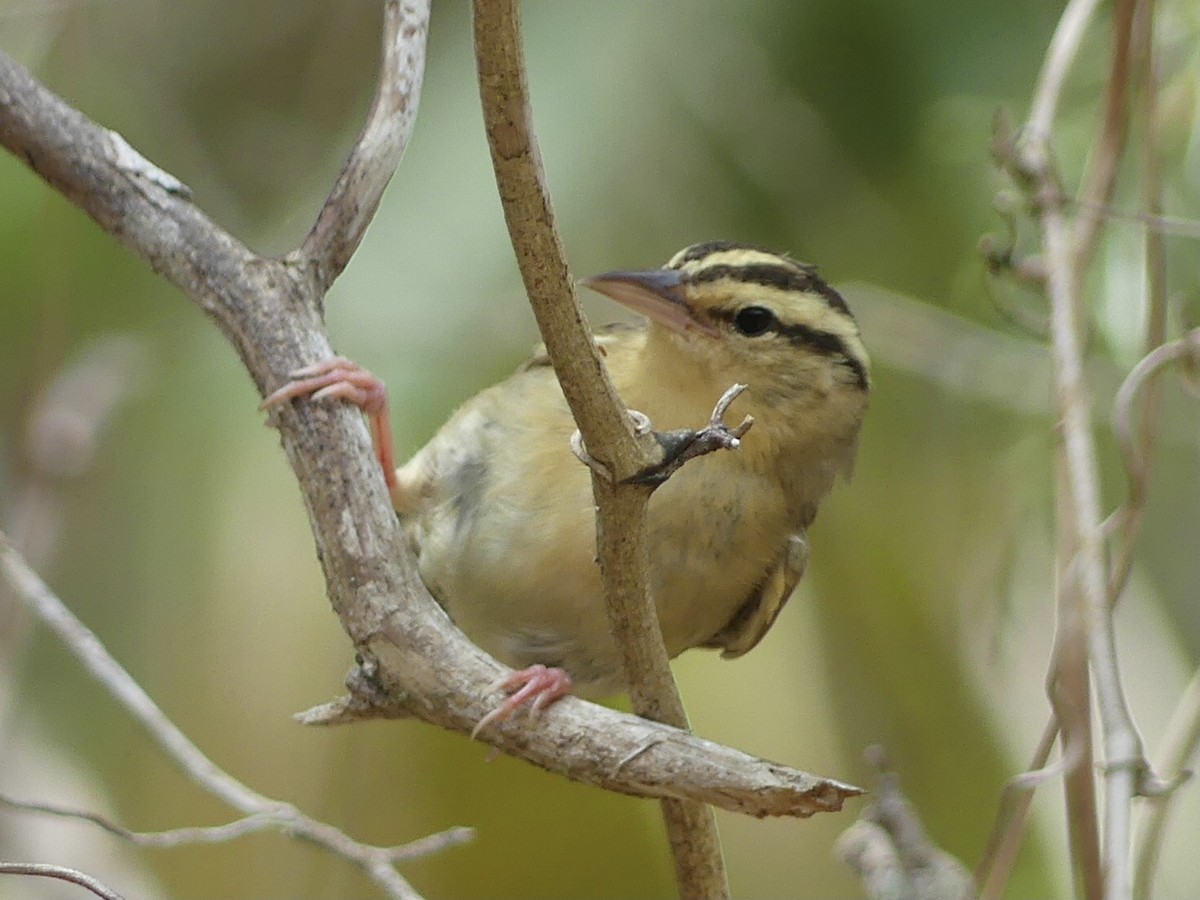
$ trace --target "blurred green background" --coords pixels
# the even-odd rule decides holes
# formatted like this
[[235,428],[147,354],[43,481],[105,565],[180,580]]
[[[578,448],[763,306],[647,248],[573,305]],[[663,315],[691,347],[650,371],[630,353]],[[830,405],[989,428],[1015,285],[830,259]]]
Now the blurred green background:
[[[809,770],[870,786],[863,747],[884,743],[933,838],[972,867],[979,859],[1005,778],[1024,767],[1048,715],[1042,685],[1053,628],[1052,445],[1048,356],[1039,340],[1010,326],[994,301],[1037,303],[987,283],[975,244],[998,229],[988,143],[992,114],[1005,105],[1022,116],[1060,7],[1042,2],[805,0],[527,1],[523,8],[536,124],[574,273],[657,265],[686,243],[721,237],[757,241],[815,263],[850,299],[875,360],[875,390],[854,480],[835,489],[813,531],[810,574],[766,641],[736,664],[697,650],[675,664],[695,728],[702,735]],[[656,806],[572,784],[418,723],[304,731],[288,715],[339,694],[351,651],[327,603],[295,483],[235,356],[201,313],[8,156],[0,157],[0,516],[50,583],[187,733],[219,764],[253,786],[376,843],[400,843],[455,824],[478,829],[475,842],[404,869],[427,897],[669,897],[673,884]],[[60,94],[191,186],[200,207],[259,251],[283,253],[304,236],[372,97],[380,14],[377,2],[297,0],[0,0],[0,44]],[[536,339],[496,198],[475,88],[467,2],[436,2],[417,133],[363,246],[328,298],[328,322],[337,347],[387,380],[401,456],[422,446],[458,402],[512,370]],[[183,779],[51,638],[0,606],[0,787],[11,794],[101,810],[140,830],[222,821],[231,814]],[[1152,751],[1200,652],[1196,415],[1173,383],[1144,538],[1119,621],[1123,665],[1134,707]],[[344,897],[376,894],[348,865],[273,833],[222,846],[134,853],[88,826],[0,810],[0,855],[80,866],[135,898]],[[733,890],[742,897],[857,897],[857,886],[830,847],[862,805],[806,821],[760,821],[720,814]],[[1123,481],[1105,424],[1113,388],[1138,355],[1142,276],[1136,225],[1115,222],[1096,263],[1098,413],[1108,505],[1123,498]],[[1163,140],[1168,212],[1195,217],[1200,193],[1195,4],[1160,3],[1164,38]],[[1009,896],[1062,896],[1069,892],[1059,786],[1042,789]],[[1060,157],[1070,185],[1082,168],[1106,71],[1108,20],[1099,19],[1065,98]],[[1194,787],[1182,794],[1160,874],[1161,897],[1200,896],[1194,849],[1200,802]],[[1194,240],[1170,239],[1172,296],[1194,302],[1200,280]],[[115,409],[95,435],[70,416],[39,416],[75,405]],[[76,890],[7,879],[0,897],[79,896]],[[594,322],[619,315],[610,303],[588,301]],[[1134,204],[1137,187],[1124,178],[1118,204]],[[46,387],[71,370],[77,379],[50,396]]]

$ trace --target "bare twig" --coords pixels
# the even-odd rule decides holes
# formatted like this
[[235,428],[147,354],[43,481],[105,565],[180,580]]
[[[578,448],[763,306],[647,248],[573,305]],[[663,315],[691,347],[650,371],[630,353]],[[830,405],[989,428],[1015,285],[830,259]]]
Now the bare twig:
[[[628,479],[661,463],[664,453],[651,434],[638,433],[609,380],[577,300],[555,224],[532,121],[516,0],[475,0],[473,24],[482,103],[495,172],[512,242],[547,351],[589,452],[612,476],[606,480],[593,468],[593,490],[597,505],[597,551],[613,636],[621,652],[634,710],[641,716],[687,729],[687,715],[673,679],[649,589],[646,541],[646,503],[654,486],[632,483]],[[729,891],[713,812],[705,807],[670,799],[662,803],[681,897],[725,897]]]
[[[1166,728],[1158,758],[1157,770],[1164,773],[1175,788],[1193,774],[1187,767],[1200,749],[1200,670],[1196,670]],[[1148,900],[1152,895],[1153,880],[1158,868],[1158,859],[1174,792],[1169,789],[1159,796],[1150,799],[1139,822],[1135,869],[1134,896],[1140,900]]]
[[[1172,363],[1194,359],[1200,355],[1200,329],[1195,329],[1181,339],[1157,346],[1135,365],[1122,384],[1113,405],[1112,428],[1125,470],[1127,482],[1127,497],[1125,503],[1105,522],[1105,530],[1119,537],[1110,567],[1108,587],[1110,604],[1115,604],[1123,590],[1132,567],[1134,542],[1139,529],[1148,492],[1149,476],[1147,455],[1152,444],[1145,416],[1135,423],[1135,407],[1143,391],[1156,382],[1164,368]],[[1160,392],[1141,404],[1152,409],[1161,401]]]
[[[1078,895],[1089,900],[1099,900],[1103,892],[1103,866],[1101,858],[1094,769],[1094,748],[1086,615],[1077,581],[1074,500],[1068,491],[1058,490],[1055,495],[1056,561],[1056,621],[1053,652],[1046,680],[1046,690],[1062,735],[1063,784],[1070,859]],[[1069,477],[1065,453],[1060,444],[1056,454],[1056,484],[1062,485]]]
[[1112,24],[1112,47],[1109,76],[1105,92],[1103,121],[1088,169],[1079,192],[1079,213],[1074,220],[1072,235],[1076,281],[1081,280],[1089,265],[1099,236],[1103,213],[1112,198],[1119,166],[1125,147],[1129,121],[1128,102],[1131,66],[1130,61],[1135,7],[1141,5],[1138,0],[1115,0]]
[[[134,679],[109,654],[99,640],[35,574],[0,533],[0,567],[5,579],[42,623],[51,629],[97,681],[133,715],[157,744],[188,778],[249,818],[211,832],[209,840],[226,840],[268,826],[312,842],[359,866],[373,881],[394,898],[418,898],[417,894],[393,866],[392,848],[375,847],[357,842],[338,829],[304,815],[292,805],[260,795],[215,765],[168,719]],[[97,817],[86,817],[99,824]]]
[[[148,848],[171,848],[194,844],[211,844],[228,842],[257,832],[287,829],[276,817],[266,813],[255,813],[221,825],[188,827],[153,831],[134,831],[98,813],[52,804],[19,800],[0,794],[0,804],[19,810],[89,822],[103,830],[136,846]],[[384,858],[394,863],[404,862],[426,856],[470,842],[475,836],[474,828],[454,827],[413,841],[403,845],[376,848]]]
[[742,394],[747,386],[743,384],[734,384],[719,398],[707,425],[700,429],[684,429],[658,434],[657,438],[666,455],[661,463],[627,478],[626,482],[656,485],[665,482],[670,476],[687,462],[700,456],[720,450],[736,450],[740,445],[740,440],[754,423],[753,417],[747,415],[738,426],[731,428],[723,420],[732,401]]
[[[0,53],[0,143],[181,290],[210,317],[232,343],[262,396],[302,365],[334,356],[320,316],[320,295],[300,267],[255,255],[178,195],[134,173],[114,155],[109,134],[35,81],[23,68]],[[301,487],[331,602],[354,646],[399,711],[466,735],[491,708],[485,688],[503,669],[456,630],[421,582],[411,553],[401,537],[361,416],[347,405],[296,402],[273,412],[285,451]],[[761,760],[660,725],[568,697],[546,712],[536,730],[512,721],[488,730],[487,740],[503,751],[569,777],[638,796],[695,798],[754,815],[806,815],[839,808],[858,789]],[[662,740],[623,767],[616,764],[650,737]]]
[[1047,765],[1049,756],[1060,731],[1056,717],[1051,719],[1044,730],[1027,770],[1010,778],[1002,791],[997,808],[996,819],[986,847],[973,876],[978,887],[980,900],[999,900],[1015,863],[1036,788],[1049,779],[1061,777],[1079,761],[1069,752],[1064,753],[1061,759],[1052,765]]
[[1044,144],[1048,142],[1057,113],[1057,107],[1066,78],[1074,61],[1085,32],[1099,5],[1099,0],[1070,0],[1062,14],[1051,40],[1035,90],[1027,125],[1036,144]]
[[[1114,426],[1126,465],[1129,492],[1125,502],[1106,522],[1106,530],[1115,537],[1109,576],[1109,604],[1116,605],[1131,571],[1136,541],[1143,521],[1151,468],[1157,439],[1163,394],[1157,368],[1152,366],[1133,383],[1132,394],[1143,393],[1142,414],[1136,440],[1130,432],[1121,433],[1122,423],[1128,421],[1128,404],[1122,409],[1123,390],[1119,392],[1113,415]],[[1140,0],[1131,29],[1135,31],[1139,94],[1138,99],[1142,140],[1141,165],[1142,213],[1149,218],[1158,217],[1162,211],[1158,129],[1158,86],[1153,37],[1153,0]],[[1146,334],[1143,343],[1143,351],[1151,358],[1166,340],[1167,317],[1166,251],[1163,233],[1147,228],[1144,239],[1147,297]]]
[[67,867],[38,863],[20,863],[0,862],[0,874],[12,874],[53,878],[77,884],[104,900],[123,900],[123,896],[89,875]]
[[890,767],[882,748],[872,747],[867,750],[868,762],[878,770],[879,784],[874,800],[863,811],[858,821],[839,836],[834,851],[857,872],[866,894],[872,900],[971,900],[975,895],[973,879],[961,862],[935,845],[927,834],[915,808],[901,790],[898,776]]
[[404,153],[415,123],[424,71],[424,61],[431,0],[386,0],[384,7],[383,51],[376,91],[368,118],[333,188],[303,244],[290,259],[311,269],[323,294],[345,268],[359,244]]
[[1051,314],[1055,392],[1061,419],[1063,478],[1060,482],[1060,494],[1071,517],[1066,535],[1072,557],[1070,591],[1078,592],[1083,608],[1090,668],[1095,687],[1104,739],[1105,761],[1104,893],[1109,898],[1127,898],[1132,890],[1130,859],[1132,802],[1148,769],[1140,737],[1135,728],[1121,682],[1107,589],[1096,455],[1089,423],[1091,399],[1084,373],[1077,272],[1074,263],[1070,229],[1063,211],[1062,190],[1052,164],[1050,144],[1058,100],[1069,68],[1097,5],[1096,0],[1070,0],[1055,31],[1035,94],[1028,125],[1017,148],[1017,169],[1029,189],[1042,228]]

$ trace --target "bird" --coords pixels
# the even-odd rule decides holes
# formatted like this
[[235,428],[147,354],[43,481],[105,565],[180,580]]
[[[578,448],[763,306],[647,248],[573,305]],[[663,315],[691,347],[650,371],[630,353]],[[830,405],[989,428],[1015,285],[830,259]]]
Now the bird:
[[[745,242],[709,241],[682,248],[661,268],[609,272],[583,279],[582,284],[643,315],[643,321],[600,328],[594,336],[619,396],[659,431],[691,428],[710,419],[715,401],[736,382],[746,387],[730,404],[730,412],[754,418],[736,450],[710,454],[688,461],[651,494],[646,515],[650,588],[669,657],[695,647],[720,649],[724,658],[738,658],[760,643],[803,575],[809,557],[808,530],[837,477],[850,474],[871,389],[870,362],[855,320],[843,297],[809,265]],[[427,588],[467,637],[513,670],[496,685],[508,694],[479,727],[528,707],[533,714],[568,693],[596,699],[624,692],[621,655],[609,630],[595,546],[594,507],[589,472],[571,452],[576,425],[543,347],[512,375],[464,402],[430,441],[402,466],[395,468],[386,390],[379,378],[340,356],[289,373],[289,380],[263,400],[263,409],[302,398],[347,400],[366,412],[390,496]]]

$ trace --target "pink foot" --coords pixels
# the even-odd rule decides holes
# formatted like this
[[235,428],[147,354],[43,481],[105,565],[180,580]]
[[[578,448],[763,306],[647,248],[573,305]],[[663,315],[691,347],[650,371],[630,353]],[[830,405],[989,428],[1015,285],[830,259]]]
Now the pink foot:
[[289,375],[289,381],[264,398],[259,408],[265,410],[296,398],[307,396],[314,400],[333,398],[346,400],[364,412],[369,417],[373,441],[389,492],[394,495],[397,488],[393,445],[389,420],[386,386],[379,378],[350,360],[339,356],[292,371]]
[[490,723],[505,720],[528,702],[531,717],[557,700],[569,694],[573,686],[572,680],[566,671],[560,668],[536,664],[525,669],[513,672],[489,686],[489,690],[502,689],[510,694],[500,705],[482,718],[473,730],[472,739]]

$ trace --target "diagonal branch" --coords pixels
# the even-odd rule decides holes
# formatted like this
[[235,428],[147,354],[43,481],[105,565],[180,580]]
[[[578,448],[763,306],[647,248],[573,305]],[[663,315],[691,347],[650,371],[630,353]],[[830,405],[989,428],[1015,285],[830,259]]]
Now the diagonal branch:
[[82,623],[42,581],[0,533],[0,574],[40,621],[52,630],[93,676],[138,722],[190,779],[233,808],[246,814],[256,827],[247,827],[232,836],[269,826],[312,842],[354,863],[392,897],[415,900],[419,896],[393,866],[392,848],[375,847],[357,842],[338,829],[304,815],[292,805],[257,793],[218,767],[162,712],[136,680],[113,659],[93,632]]

